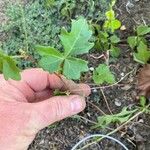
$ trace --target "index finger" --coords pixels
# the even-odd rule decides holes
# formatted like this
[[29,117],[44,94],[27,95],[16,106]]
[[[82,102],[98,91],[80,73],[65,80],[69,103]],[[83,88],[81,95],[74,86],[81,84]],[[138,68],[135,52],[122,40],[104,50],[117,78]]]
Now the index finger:
[[71,80],[66,79],[65,77],[61,75],[61,76],[56,75],[58,74],[50,74],[49,77],[49,82],[51,89],[59,89],[64,91],[67,90],[71,93],[73,94],[77,94],[82,96],[86,96],[90,95],[91,91],[90,87],[86,84],[77,84]]
[[78,94],[83,96],[87,96],[89,95],[91,91],[89,86],[85,84],[77,84],[71,80],[67,80],[64,76],[59,76],[56,74],[49,74],[48,72],[44,71],[41,69],[28,69],[24,71],[23,70],[22,76],[22,80],[23,80],[36,92],[42,91],[47,88],[53,89],[53,90],[57,89],[64,90],[68,90],[72,93],[74,94]]

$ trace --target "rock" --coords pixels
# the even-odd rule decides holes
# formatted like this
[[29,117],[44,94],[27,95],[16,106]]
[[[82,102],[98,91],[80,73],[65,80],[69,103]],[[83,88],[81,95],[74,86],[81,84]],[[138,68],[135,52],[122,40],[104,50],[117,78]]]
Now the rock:
[[119,99],[115,99],[115,105],[119,107],[122,105],[121,101]]

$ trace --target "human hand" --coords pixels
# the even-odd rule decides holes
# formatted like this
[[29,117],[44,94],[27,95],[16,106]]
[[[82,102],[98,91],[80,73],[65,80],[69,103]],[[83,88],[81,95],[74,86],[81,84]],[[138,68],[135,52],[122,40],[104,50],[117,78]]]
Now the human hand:
[[[66,80],[62,81],[57,75],[53,74],[49,74],[41,69],[29,69],[22,72],[22,77],[21,81],[15,81],[11,80],[5,81],[2,74],[0,77],[0,150],[26,150],[31,142],[32,142],[37,132],[43,128],[55,122],[80,112],[85,108],[85,101],[83,96],[88,96],[90,93],[90,89],[88,85],[82,84],[78,84],[78,85],[71,81]],[[56,89],[70,90],[74,94],[69,96],[53,96],[53,90]]]

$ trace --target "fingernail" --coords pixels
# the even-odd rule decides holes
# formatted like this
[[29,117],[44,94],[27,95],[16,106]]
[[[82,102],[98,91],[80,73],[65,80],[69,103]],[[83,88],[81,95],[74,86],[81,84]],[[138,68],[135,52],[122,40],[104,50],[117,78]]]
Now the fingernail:
[[77,112],[82,111],[83,107],[83,102],[82,98],[77,97],[79,98],[74,98],[71,102],[71,108],[73,112]]

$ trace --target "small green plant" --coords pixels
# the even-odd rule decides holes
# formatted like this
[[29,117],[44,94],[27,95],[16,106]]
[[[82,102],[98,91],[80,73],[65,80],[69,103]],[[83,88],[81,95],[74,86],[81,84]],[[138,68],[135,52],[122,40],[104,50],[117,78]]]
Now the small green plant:
[[88,67],[87,64],[88,62],[81,59],[77,58],[77,56],[83,54],[88,53],[90,49],[94,46],[94,43],[89,42],[90,39],[92,35],[92,31],[90,30],[86,20],[83,18],[81,18],[77,20],[72,20],[72,23],[71,32],[67,32],[65,28],[62,29],[60,36],[59,36],[61,41],[64,48],[64,51],[62,52],[52,47],[36,46],[37,51],[42,57],[42,58],[39,63],[41,67],[50,72],[55,72],[60,73],[66,76],[67,78],[72,79],[79,79],[80,77],[81,72],[85,72],[88,71]]
[[62,3],[62,7],[61,12],[62,16],[64,16],[68,18],[71,18],[73,11],[73,10],[76,6],[76,1],[74,0],[69,1],[71,0],[69,0],[64,1]]
[[94,28],[96,36],[95,48],[98,50],[100,50],[103,52],[107,52],[106,64],[102,64],[97,67],[93,73],[93,79],[96,84],[101,84],[106,83],[110,84],[115,83],[115,78],[112,72],[110,71],[109,66],[109,52],[112,57],[118,57],[120,54],[120,50],[117,46],[117,45],[120,41],[120,39],[115,33],[115,31],[121,27],[121,22],[117,19],[116,19],[114,10],[113,9],[114,4],[115,6],[116,1],[114,0],[112,0],[112,2],[110,5],[110,10],[105,13],[106,17],[106,19],[103,24],[102,26],[101,26],[97,24],[92,24]]
[[121,22],[117,19],[115,17],[115,13],[113,9],[113,5],[114,6],[116,1],[112,1],[112,2],[110,6],[110,10],[106,12],[106,19],[103,25],[101,26],[97,24],[93,24],[93,26],[95,29],[96,35],[97,33],[96,43],[95,45],[96,49],[103,51],[110,51],[111,56],[116,57],[118,57],[120,54],[120,50],[117,46],[117,45],[120,41],[120,39],[115,33],[115,31],[121,27]]
[[132,36],[128,37],[127,42],[128,40],[129,46],[132,47],[130,48],[136,52],[133,53],[134,59],[134,60],[142,64],[146,64],[149,61],[150,57],[150,50],[148,48],[146,38],[144,36],[149,33],[150,33],[150,27],[143,25],[141,25],[137,27],[136,30],[136,36]]
[[111,71],[110,72],[109,66],[108,66],[105,64],[101,64],[94,70],[93,75],[93,79],[96,84],[101,84],[105,83],[105,82],[110,84],[115,83],[115,78]]
[[0,72],[4,73],[3,74],[5,79],[8,80],[10,78],[16,80],[20,80],[21,78],[19,71],[20,73],[20,71],[16,65],[15,59],[14,61],[10,56],[9,56],[5,54],[4,54],[2,50],[0,50]]
[[149,114],[150,112],[149,104],[148,106],[146,103],[146,98],[144,96],[140,96],[140,106],[136,106],[138,107],[131,110],[130,109],[129,111],[127,107],[124,107],[120,113],[111,115],[105,115],[98,117],[98,121],[97,124],[92,127],[93,128],[105,128],[112,123],[122,123],[120,124],[127,122],[131,119],[133,119],[139,115],[139,114],[144,113]]
[[98,117],[98,121],[96,125],[92,127],[95,128],[106,128],[109,124],[114,123],[123,123],[129,120],[129,118],[138,110],[136,109],[132,110],[128,110],[127,106],[126,108],[125,106],[120,113],[112,115],[105,115]]

